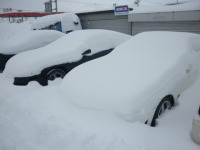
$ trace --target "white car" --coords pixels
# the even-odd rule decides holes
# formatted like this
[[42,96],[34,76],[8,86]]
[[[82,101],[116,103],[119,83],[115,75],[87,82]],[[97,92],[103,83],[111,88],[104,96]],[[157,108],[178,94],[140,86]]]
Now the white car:
[[199,109],[197,113],[193,119],[192,127],[191,134],[192,139],[198,144],[200,144],[200,106]]
[[45,46],[61,37],[65,35],[65,34],[58,31],[54,31],[46,30],[44,31],[28,31],[24,33],[18,34],[14,36],[9,40],[0,41],[0,72],[2,72],[4,70],[6,62],[13,56],[19,53],[30,50],[38,48]]
[[129,39],[132,36],[121,33],[113,31],[105,30],[77,30],[69,33],[56,41],[44,47],[32,50],[27,52],[21,53],[13,57],[7,62],[6,67],[3,74],[10,77],[14,77],[14,85],[27,85],[31,81],[38,81],[42,85],[47,85],[49,80],[53,80],[56,78],[63,78],[65,75],[67,73],[75,67],[83,63],[96,58],[101,57],[111,52],[115,47]]
[[67,97],[65,98],[81,108],[101,110],[114,112],[124,119],[131,122],[138,121],[154,126],[156,125],[156,120],[160,115],[164,113],[166,109],[170,109],[176,103],[179,96],[183,90],[193,83],[197,75],[197,71],[196,67],[198,55],[200,48],[200,35],[189,33],[167,32],[148,32],[144,33],[141,33],[133,37],[119,46],[110,54],[97,60],[86,63],[72,70],[64,79],[61,85],[62,93]]

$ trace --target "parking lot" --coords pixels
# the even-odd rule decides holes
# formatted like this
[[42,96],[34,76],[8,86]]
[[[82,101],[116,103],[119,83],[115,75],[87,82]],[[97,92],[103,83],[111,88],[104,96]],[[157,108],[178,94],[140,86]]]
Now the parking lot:
[[[140,122],[129,122],[122,119],[117,113],[110,111],[102,111],[101,109],[83,108],[66,99],[61,92],[62,79],[57,79],[45,87],[41,86],[38,82],[32,81],[26,86],[17,86],[13,85],[13,78],[7,77],[0,73],[0,149],[4,150],[18,149],[22,150],[33,149],[42,150],[46,149],[50,150],[53,149],[88,150],[94,149],[99,150],[109,149],[110,150],[153,150],[157,149],[164,150],[173,149],[190,150],[199,150],[199,146],[193,142],[190,136],[190,132],[192,125],[192,120],[199,106],[199,99],[200,95],[199,91],[200,87],[200,75],[195,82],[180,95],[178,104],[158,119],[158,125],[155,127],[151,127]],[[9,39],[9,35],[5,38]]]

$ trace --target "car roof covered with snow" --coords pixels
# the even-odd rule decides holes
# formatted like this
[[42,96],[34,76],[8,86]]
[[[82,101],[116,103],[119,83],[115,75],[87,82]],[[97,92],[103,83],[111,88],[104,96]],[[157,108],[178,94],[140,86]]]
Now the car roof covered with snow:
[[64,13],[60,14],[56,14],[45,16],[39,18],[33,22],[31,27],[34,31],[35,29],[37,30],[45,28],[51,25],[53,25],[59,22],[61,22],[62,30],[65,34],[68,31],[74,30],[78,30],[82,29],[79,17],[74,13]]
[[152,102],[148,99],[155,98],[156,93],[163,92],[167,94],[166,85],[170,90],[179,79],[183,77],[183,73],[182,71],[186,66],[188,60],[193,59],[191,56],[194,52],[200,50],[200,36],[196,34],[190,33],[166,32],[148,32],[144,33],[140,33],[117,47],[111,54],[96,60],[84,64],[74,69],[66,76],[62,82],[62,90],[67,100],[68,100],[82,108],[91,108],[99,110],[113,111],[125,116],[128,117],[138,111],[143,113],[142,109],[145,102],[147,106]]
[[17,54],[26,51],[38,48],[45,46],[50,43],[65,35],[66,34],[57,31],[49,30],[38,30],[36,31],[28,31],[18,34],[17,34],[10,39],[8,40],[1,40],[0,43],[0,53],[5,54]]
[[26,76],[35,75],[41,72],[41,70],[47,67],[64,63],[68,63],[75,62],[79,60],[83,57],[82,53],[89,49],[91,50],[90,56],[96,53],[104,50],[108,50],[114,48],[127,40],[132,36],[125,34],[113,31],[105,30],[77,30],[66,35],[54,42],[44,47],[32,50],[27,52],[21,53],[11,58],[7,63],[4,72],[6,74],[12,75],[15,77],[21,77]]

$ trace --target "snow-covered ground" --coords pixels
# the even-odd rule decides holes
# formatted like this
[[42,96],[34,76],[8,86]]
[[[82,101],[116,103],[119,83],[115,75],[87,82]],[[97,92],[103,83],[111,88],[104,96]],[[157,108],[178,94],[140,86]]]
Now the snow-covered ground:
[[123,150],[194,150],[199,150],[200,146],[197,145],[191,140],[190,135],[191,126],[193,117],[196,112],[200,102],[200,95],[199,91],[200,87],[200,76],[192,86],[184,91],[180,97],[179,104],[162,116],[159,120],[158,126],[154,128],[140,123],[139,122],[131,123],[121,120],[115,113],[96,111],[88,109],[82,109],[74,105],[64,98],[60,92],[60,84],[52,84],[46,87],[42,87],[36,82],[31,82],[28,86],[22,87],[13,86],[11,80],[7,79],[0,75],[0,149],[5,150],[12,150],[16,149],[25,150],[55,150],[53,149],[61,150],[65,149],[70,150]]
[[[158,126],[154,128],[137,122],[131,123],[125,121],[120,118],[114,113],[80,108],[69,101],[62,95],[60,83],[63,81],[59,79],[58,83],[52,82],[50,86],[44,87],[40,86],[37,82],[32,82],[27,86],[22,87],[12,85],[13,80],[4,77],[0,73],[0,150],[69,150],[199,150],[200,146],[194,143],[190,137],[190,132],[192,125],[192,120],[200,104],[200,75],[193,85],[182,93],[179,99],[179,104],[159,118]],[[25,32],[30,29],[30,24],[26,22],[22,24],[0,24],[0,40],[5,39],[9,39],[13,35],[19,32]]]

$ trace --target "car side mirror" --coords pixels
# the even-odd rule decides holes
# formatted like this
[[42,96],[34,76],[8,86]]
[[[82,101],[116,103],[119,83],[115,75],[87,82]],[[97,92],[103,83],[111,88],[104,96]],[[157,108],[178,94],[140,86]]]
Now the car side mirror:
[[91,50],[90,49],[86,50],[86,51],[82,53],[83,56],[91,53]]
[[80,23],[78,22],[74,22],[75,25],[78,25]]

